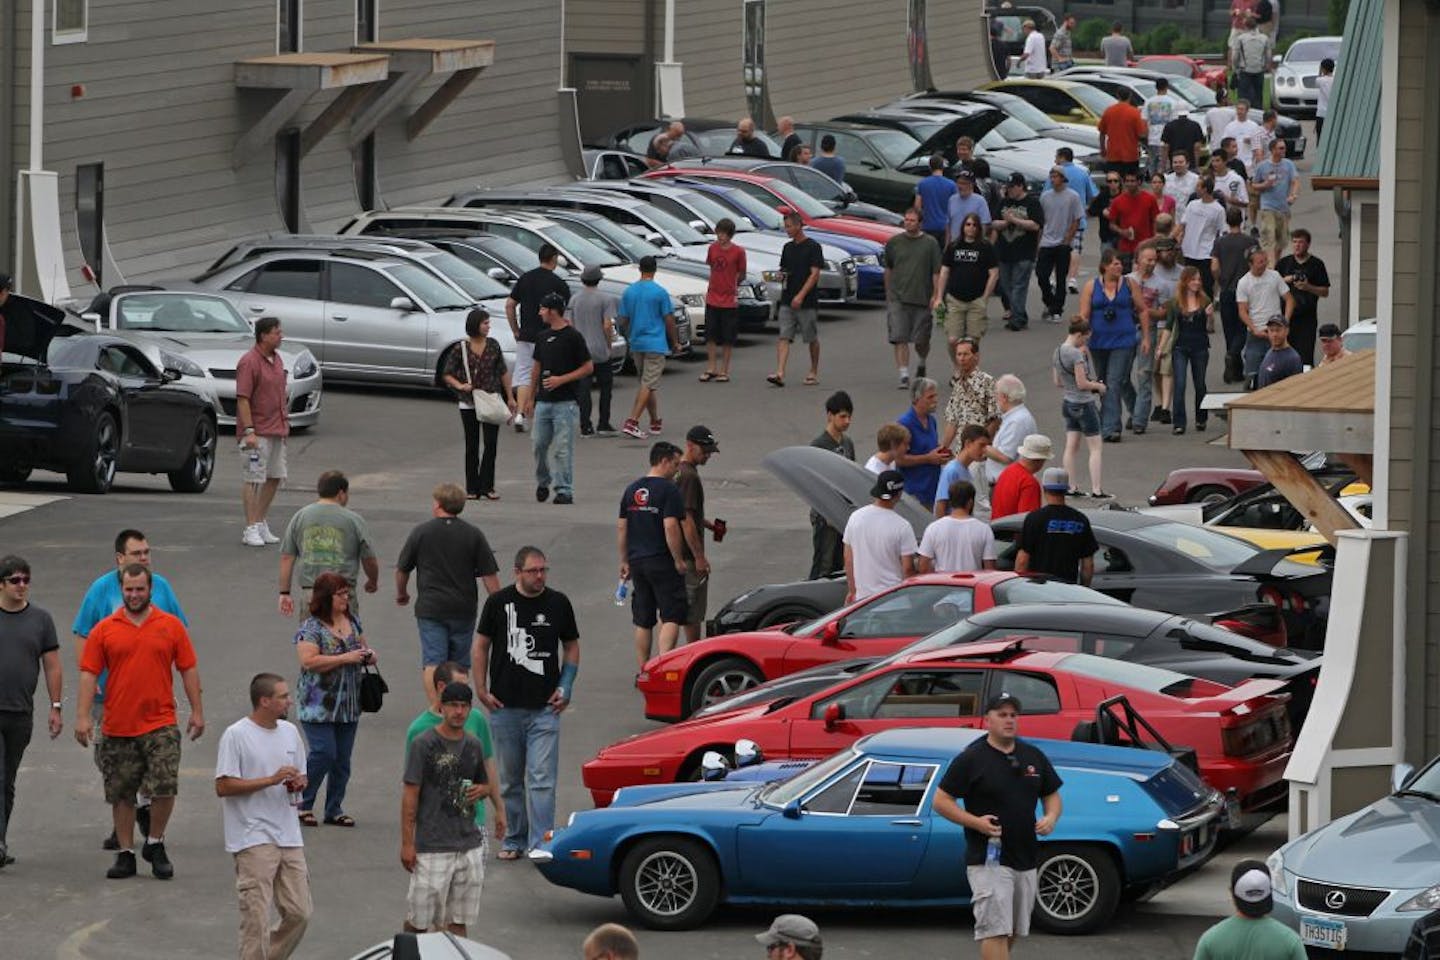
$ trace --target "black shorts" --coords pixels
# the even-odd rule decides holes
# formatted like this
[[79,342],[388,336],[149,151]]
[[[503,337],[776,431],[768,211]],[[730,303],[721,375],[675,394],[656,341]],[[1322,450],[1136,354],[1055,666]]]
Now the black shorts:
[[733,346],[737,341],[739,324],[739,307],[719,307],[706,304],[705,312],[706,343]]
[[630,561],[630,571],[633,587],[632,604],[632,621],[635,626],[646,629],[654,627],[657,621],[657,610],[660,622],[681,624],[686,621],[687,605],[684,579],[668,554]]

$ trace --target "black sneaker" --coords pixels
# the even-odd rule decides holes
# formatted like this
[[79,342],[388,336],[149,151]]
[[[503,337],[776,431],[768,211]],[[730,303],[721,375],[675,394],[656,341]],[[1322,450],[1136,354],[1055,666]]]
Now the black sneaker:
[[924,361],[920,361],[917,366],[916,371],[916,377],[926,377],[926,365]]
[[583,437],[592,437],[596,436],[596,430],[592,427],[586,427],[582,426],[579,434]]
[[537,501],[543,503],[549,498],[550,492],[548,486],[540,485],[536,489],[535,494]]
[[2,868],[12,861],[13,863],[13,858],[9,858],[6,844],[2,841],[0,841],[0,868]]
[[151,809],[149,804],[136,807],[136,825],[141,835],[142,839],[149,836],[151,824]]
[[597,429],[595,434],[599,437],[613,437],[618,435],[618,433],[613,426],[606,424],[602,424]]
[[[141,856],[151,864],[154,877],[163,880],[173,879],[174,870],[166,852],[163,841],[152,843],[147,843],[142,846]],[[132,873],[134,863],[132,854]]]
[[1172,416],[1167,408],[1161,407],[1155,409],[1152,414],[1153,419],[1162,424],[1168,425],[1172,423]]
[[136,875],[137,869],[135,854],[129,850],[118,852],[114,865],[106,872],[106,877],[110,879],[122,879],[131,877]]
[[102,849],[109,851],[119,851],[120,847],[116,833],[112,830],[108,837],[102,843]]
[[574,503],[573,496],[569,494],[559,493],[554,498],[553,503],[556,505],[569,505]]
[[1195,430],[1198,432],[1205,432],[1207,425],[1206,421],[1202,420],[1198,420],[1195,425]]

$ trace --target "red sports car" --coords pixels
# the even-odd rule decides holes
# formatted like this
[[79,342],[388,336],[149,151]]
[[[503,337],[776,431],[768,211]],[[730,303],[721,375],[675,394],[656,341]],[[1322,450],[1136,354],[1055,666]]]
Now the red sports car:
[[775,177],[726,168],[663,167],[644,174],[645,178],[668,180],[679,178],[723,183],[741,190],[770,207],[799,212],[806,226],[838,234],[862,238],[883,244],[896,234],[902,232],[902,228],[856,217],[837,215],[826,205],[785,180]]
[[1148,501],[1151,506],[1170,506],[1191,503],[1206,505],[1221,502],[1267,481],[1263,474],[1254,469],[1219,467],[1180,468],[1170,472]]
[[1161,72],[1188,77],[1216,91],[1223,89],[1227,82],[1226,70],[1223,63],[1207,63],[1182,54],[1143,55],[1132,65]]
[[1005,570],[915,576],[898,586],[813,620],[756,631],[718,635],[674,649],[651,660],[637,677],[636,686],[645,695],[645,714],[648,719],[671,721],[684,719],[700,708],[766,681],[825,663],[854,658],[889,656],[919,637],[951,625],[970,614],[1006,604],[1041,602],[1074,602],[1124,605],[1119,601],[1089,588],[1042,577],[1016,575]]
[[1294,744],[1281,679],[1254,680],[1232,687],[1149,666],[1079,653],[1036,652],[1024,649],[1024,637],[895,658],[808,696],[747,706],[630,737],[603,749],[582,768],[583,781],[599,807],[607,805],[617,790],[629,785],[683,781],[697,776],[702,755],[711,749],[728,755],[737,739],[752,739],[769,760],[824,758],[866,734],[897,727],[935,726],[980,728],[982,703],[1002,691],[1015,695],[1023,706],[1021,732],[1023,736],[1069,739],[1079,723],[1095,722],[1097,705],[1120,694],[1170,743],[1194,748],[1202,777],[1222,792],[1234,788],[1242,810],[1263,807],[1285,797],[1284,770]]

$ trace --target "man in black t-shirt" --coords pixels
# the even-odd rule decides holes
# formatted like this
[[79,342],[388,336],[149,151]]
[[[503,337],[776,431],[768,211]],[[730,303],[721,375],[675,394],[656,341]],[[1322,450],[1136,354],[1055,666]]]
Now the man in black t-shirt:
[[534,346],[546,323],[540,313],[542,300],[549,294],[557,294],[568,304],[569,289],[564,280],[555,273],[559,255],[558,249],[548,243],[543,243],[538,250],[539,265],[521,275],[513,285],[505,304],[506,316],[516,342],[516,359],[513,379],[518,405],[522,412],[514,420],[515,432],[524,432],[527,400],[533,396],[532,365]]
[[[593,372],[594,366],[585,338],[565,317],[566,299],[553,291],[541,299],[540,314],[546,325],[538,334],[534,343],[531,375],[536,391],[523,405],[524,412],[534,418],[532,445],[536,467],[536,499],[542,503],[549,497],[552,481],[555,493],[554,504],[573,504],[573,451],[579,423],[578,389]],[[520,364],[517,341],[517,371]]]
[[515,860],[528,850],[531,859],[544,859],[546,855],[537,849],[548,831],[553,830],[558,763],[559,717],[572,700],[580,659],[579,636],[572,605],[564,594],[547,587],[548,561],[539,547],[525,546],[516,553],[514,584],[488,596],[481,614],[472,651],[476,697],[490,712],[491,729],[499,761],[507,830],[498,859]]
[[1166,124],[1161,132],[1161,143],[1165,150],[1165,169],[1169,169],[1169,160],[1178,154],[1185,155],[1192,169],[1202,170],[1201,159],[1201,151],[1196,147],[1208,145],[1208,140],[1204,131],[1188,114],[1180,114]]
[[1320,298],[1328,297],[1331,282],[1324,261],[1310,253],[1311,233],[1303,227],[1292,230],[1293,253],[1280,259],[1275,268],[1288,285],[1294,301],[1294,309],[1290,319],[1289,342],[1299,354],[1304,365],[1313,364],[1318,322],[1318,303]]
[[1090,522],[1083,513],[1065,504],[1065,498],[1071,484],[1066,470],[1059,468],[1048,468],[1042,475],[1043,506],[1027,514],[1020,533],[1015,568],[1016,573],[1040,573],[1049,574],[1067,582],[1089,586],[1093,575],[1093,554],[1099,549]]
[[651,656],[654,626],[660,618],[659,653],[665,653],[675,648],[681,623],[686,620],[685,562],[681,524],[685,514],[684,499],[674,480],[683,452],[673,444],[662,440],[652,446],[649,457],[650,471],[627,486],[620,501],[617,534],[620,579],[632,581],[631,607],[638,667],[642,671]]
[[999,285],[1008,298],[1010,317],[1006,324],[1007,329],[1022,330],[1028,326],[1027,298],[1038,247],[1038,241],[1044,222],[1043,211],[1037,199],[1029,195],[1027,181],[1022,173],[1016,172],[1008,179],[1000,205],[991,208],[996,219],[992,224],[995,238],[994,247],[999,266]]
[[[934,812],[965,829],[967,877],[972,896],[976,940],[981,942],[980,955],[988,960],[1007,959],[1016,938],[1027,935],[1036,893],[1036,870],[1040,858],[1038,837],[1050,835],[1062,811],[1059,792],[1062,782],[1044,752],[1017,737],[1018,719],[1022,709],[1019,699],[1004,691],[988,701],[984,717],[987,736],[974,742],[952,761],[937,789],[933,803]],[[1043,815],[1036,820],[1036,803],[1043,803]],[[956,801],[964,800],[963,810]]]
[[820,350],[818,335],[818,282],[825,263],[821,245],[804,234],[804,223],[799,214],[793,211],[785,214],[783,222],[789,240],[782,249],[780,265],[784,281],[777,313],[779,329],[776,372],[766,378],[774,386],[783,388],[790,346],[797,336],[809,346],[810,369],[805,379],[807,385],[818,383],[818,369]]

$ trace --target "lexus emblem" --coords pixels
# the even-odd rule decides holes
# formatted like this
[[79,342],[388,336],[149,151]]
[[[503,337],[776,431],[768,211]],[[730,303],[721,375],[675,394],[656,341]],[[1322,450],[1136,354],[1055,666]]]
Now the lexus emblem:
[[1332,889],[1325,894],[1324,901],[1326,907],[1332,910],[1338,910],[1344,908],[1346,901],[1346,896],[1345,892],[1339,889]]

